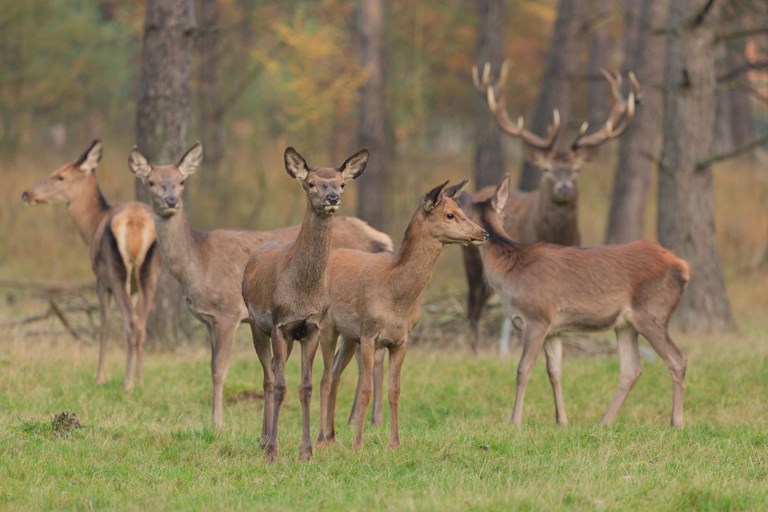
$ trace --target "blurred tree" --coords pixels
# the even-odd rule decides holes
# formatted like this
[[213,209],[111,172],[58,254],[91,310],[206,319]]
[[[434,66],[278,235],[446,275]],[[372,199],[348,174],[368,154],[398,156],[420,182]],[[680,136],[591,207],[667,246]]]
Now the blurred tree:
[[387,75],[386,63],[387,57],[385,0],[358,0],[357,31],[359,40],[361,64],[367,73],[366,80],[362,87],[359,109],[359,145],[369,148],[371,157],[366,168],[366,177],[358,184],[358,215],[374,227],[380,229],[386,229],[386,216],[384,199],[387,185],[387,167],[389,163],[389,148],[387,142],[387,112],[385,90],[385,79]]
[[606,235],[606,243],[622,243],[643,238],[645,229],[645,210],[653,171],[661,146],[662,95],[660,86],[663,80],[666,46],[666,38],[653,32],[664,27],[669,11],[669,0],[632,0],[627,13],[624,70],[635,72],[642,87],[642,98],[633,123],[620,141]]
[[721,2],[714,0],[671,0],[668,24],[669,32],[665,78],[663,145],[659,174],[659,204],[658,235],[660,243],[674,251],[688,262],[690,269],[690,281],[675,315],[676,320],[684,330],[703,331],[721,331],[735,328],[716,245],[712,190],[712,169],[708,160],[712,142],[715,108],[715,58],[716,31],[719,27]]
[[589,48],[587,66],[587,120],[591,126],[601,126],[607,120],[609,95],[606,90],[605,82],[601,74],[602,69],[611,69],[610,59],[614,48],[614,41],[611,32],[611,20],[614,16],[615,5],[611,0],[596,0],[591,3],[589,12],[584,12],[584,28],[589,38]]
[[[136,140],[139,147],[153,162],[163,163],[176,162],[188,143],[187,133],[190,117],[190,82],[196,25],[193,0],[147,0],[143,40],[141,84],[137,106]],[[179,284],[168,272],[162,270],[154,307],[149,322],[149,331],[154,338],[177,340],[183,335],[188,338],[191,330],[191,316],[182,297]],[[148,193],[143,185],[136,180],[136,195],[139,200],[149,201]],[[189,198],[185,197],[185,209],[190,209]]]
[[[495,121],[489,112],[485,101],[478,96],[476,122],[474,168],[474,181],[477,189],[490,185],[497,184],[504,172],[504,158],[501,133]],[[481,72],[486,62],[491,65],[492,82],[496,82],[504,57],[504,0],[481,0],[477,2],[478,14],[478,39],[476,65]]]
[[[558,108],[564,126],[568,126],[571,110],[571,92],[573,88],[576,71],[580,65],[581,47],[579,39],[583,9],[581,5],[582,0],[558,0],[557,16],[539,89],[538,99],[528,129],[535,133],[544,135],[552,119],[552,111]],[[521,190],[532,190],[536,188],[540,173],[536,166],[525,160],[518,185]]]
[[223,110],[220,94],[218,46],[220,28],[219,23],[219,0],[198,0],[199,26],[197,39],[198,65],[198,94],[200,138],[205,148],[206,170],[201,179],[206,184],[213,185],[218,177],[218,171],[224,152],[224,143]]

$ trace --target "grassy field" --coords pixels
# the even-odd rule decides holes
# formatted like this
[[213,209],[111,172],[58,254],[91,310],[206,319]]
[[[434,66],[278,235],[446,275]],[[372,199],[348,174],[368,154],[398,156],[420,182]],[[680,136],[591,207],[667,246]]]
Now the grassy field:
[[[571,426],[556,428],[550,389],[542,361],[538,362],[527,393],[524,426],[515,429],[508,421],[513,398],[516,355],[507,360],[489,355],[473,358],[460,349],[439,351],[413,348],[405,362],[401,408],[402,447],[396,452],[388,448],[388,426],[367,429],[364,448],[351,450],[352,430],[342,424],[337,444],[317,450],[311,463],[298,462],[300,415],[297,393],[298,358],[289,360],[289,392],[282,419],[280,463],[267,466],[258,447],[262,400],[251,393],[260,387],[261,372],[244,331],[240,332],[227,383],[226,426],[221,432],[209,429],[210,381],[208,351],[200,347],[148,353],[144,386],[126,394],[121,388],[122,352],[116,346],[109,354],[109,382],[101,388],[93,384],[97,347],[63,338],[27,339],[11,334],[3,337],[0,374],[0,509],[131,509],[490,510],[767,510],[768,500],[768,324],[742,324],[744,335],[722,338],[676,336],[689,358],[685,429],[670,430],[671,382],[661,360],[643,362],[645,371],[612,427],[596,425],[615,388],[619,370],[616,356],[587,357],[581,353],[565,354],[564,388]],[[65,434],[54,431],[49,415],[64,411],[76,413],[84,427]],[[342,419],[346,417],[353,389],[352,374],[347,374],[340,397]],[[318,386],[313,399],[313,431],[316,435]]]

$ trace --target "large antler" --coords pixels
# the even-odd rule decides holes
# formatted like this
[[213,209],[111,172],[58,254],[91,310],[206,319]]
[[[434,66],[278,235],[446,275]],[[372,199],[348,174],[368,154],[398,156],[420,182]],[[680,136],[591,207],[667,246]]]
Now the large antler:
[[632,71],[628,75],[631,86],[631,90],[626,100],[622,97],[621,92],[622,76],[617,72],[614,77],[604,69],[601,72],[609,84],[615,103],[605,123],[601,129],[589,135],[585,135],[590,125],[585,121],[582,125],[575,140],[570,147],[574,151],[582,148],[593,148],[622,135],[627,129],[633,120],[636,106],[640,91],[640,85]]
[[529,146],[545,151],[551,151],[559,132],[560,124],[559,112],[555,109],[553,113],[553,123],[548,128],[546,137],[541,137],[525,129],[523,116],[519,116],[516,123],[511,120],[507,111],[503,91],[512,64],[506,59],[502,64],[498,79],[495,84],[490,81],[491,67],[489,63],[485,63],[481,77],[476,66],[473,66],[472,71],[473,82],[476,88],[484,97],[494,118],[501,129],[509,135],[520,138]]

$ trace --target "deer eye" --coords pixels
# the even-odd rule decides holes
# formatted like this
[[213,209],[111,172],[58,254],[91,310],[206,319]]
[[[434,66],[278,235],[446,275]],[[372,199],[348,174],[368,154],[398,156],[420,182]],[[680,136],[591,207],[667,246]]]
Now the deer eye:
[[180,183],[181,186],[184,186],[185,185],[185,181],[187,180],[182,180]]
[[152,187],[155,185],[155,182],[151,180],[149,180],[148,183],[149,186]]
[[62,175],[59,175],[54,178],[58,181],[64,181],[65,179],[66,178]]
[[345,189],[345,183],[341,183],[340,187],[343,189],[344,187]]
[[315,184],[310,182],[309,184],[308,182],[308,188],[312,189],[315,188]]
[[447,213],[447,218],[452,220],[453,218],[454,220],[455,216],[453,213],[449,213],[448,215]]

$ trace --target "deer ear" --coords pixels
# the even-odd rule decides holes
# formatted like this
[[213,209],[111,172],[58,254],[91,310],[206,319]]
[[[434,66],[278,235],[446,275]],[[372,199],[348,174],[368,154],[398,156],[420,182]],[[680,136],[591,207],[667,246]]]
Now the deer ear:
[[183,177],[185,178],[196,171],[202,163],[204,156],[203,147],[200,141],[196,141],[193,145],[181,158],[177,166]]
[[464,190],[464,189],[469,182],[469,180],[463,180],[463,181],[455,185],[445,188],[445,196],[454,199],[458,197]]
[[292,147],[288,147],[285,151],[284,156],[285,169],[290,176],[295,179],[301,181],[305,180],[308,174],[308,167],[306,162],[300,154]]
[[356,179],[362,174],[367,164],[369,157],[369,151],[365,148],[363,148],[345,161],[339,169],[342,175],[345,180]]
[[445,194],[445,188],[449,181],[447,181],[437,186],[425,195],[422,201],[422,209],[427,213],[431,211],[435,207],[439,204]]
[[83,173],[93,173],[101,159],[102,153],[102,143],[96,138],[91,144],[87,150],[79,157],[75,164]]
[[134,146],[129,156],[128,163],[130,171],[139,178],[143,180],[147,178],[151,171],[151,166],[145,155],[140,151],[138,147]]
[[491,198],[491,204],[494,209],[496,213],[501,214],[506,204],[509,194],[509,190],[510,176],[507,174],[502,180]]

